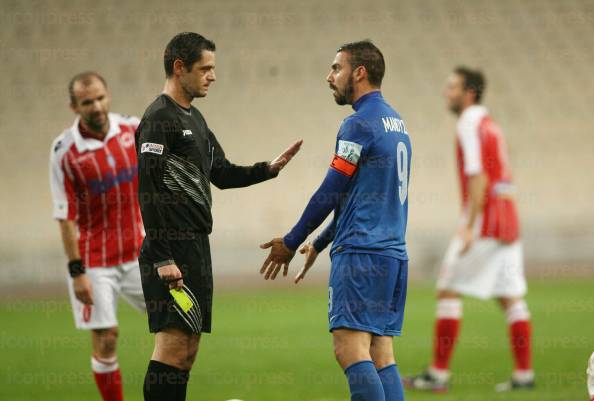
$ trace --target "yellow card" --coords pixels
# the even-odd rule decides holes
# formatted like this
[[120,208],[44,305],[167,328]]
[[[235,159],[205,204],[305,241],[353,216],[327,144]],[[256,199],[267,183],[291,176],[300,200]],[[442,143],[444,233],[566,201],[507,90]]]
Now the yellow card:
[[193,303],[189,297],[183,289],[170,289],[170,293],[176,302],[182,310],[186,313],[193,307]]

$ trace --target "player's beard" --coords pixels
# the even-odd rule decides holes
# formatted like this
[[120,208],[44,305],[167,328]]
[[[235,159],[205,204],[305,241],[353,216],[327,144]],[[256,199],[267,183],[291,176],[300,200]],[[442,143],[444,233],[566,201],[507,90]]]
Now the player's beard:
[[332,85],[331,88],[335,90],[334,97],[337,104],[340,105],[352,104],[353,94],[354,91],[353,86],[353,78],[351,75],[343,91],[340,91],[337,87]]
[[[92,131],[99,132],[103,132],[104,129],[109,122],[108,118],[107,113],[103,112],[99,112],[101,113],[95,113],[94,115],[90,115],[89,117],[85,119],[85,122]],[[103,121],[101,122],[98,118],[99,116],[103,116]]]
[[461,113],[461,106],[458,104],[451,104],[449,108],[452,113],[456,115],[460,115]]
[[455,100],[450,102],[449,101],[448,107],[451,112],[456,115],[460,115],[462,110],[462,101],[460,100]]

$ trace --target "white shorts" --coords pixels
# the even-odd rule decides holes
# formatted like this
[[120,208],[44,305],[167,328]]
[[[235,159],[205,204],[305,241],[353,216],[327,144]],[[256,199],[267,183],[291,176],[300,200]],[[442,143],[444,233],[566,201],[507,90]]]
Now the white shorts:
[[527,287],[524,272],[522,243],[518,241],[511,244],[505,244],[492,238],[481,238],[474,241],[470,249],[463,255],[459,255],[464,242],[457,236],[452,239],[446,253],[440,271],[437,284],[437,290],[450,290],[465,295],[484,299],[496,297],[521,297],[525,295]]
[[72,279],[68,276],[68,288],[76,326],[79,329],[98,329],[114,327],[118,326],[117,315],[118,298],[120,294],[132,306],[140,311],[145,311],[145,303],[141,283],[140,272],[138,261],[134,260],[120,265],[105,268],[101,267],[87,268],[85,273],[91,282],[93,301],[93,305],[86,305],[80,302],[74,295]]

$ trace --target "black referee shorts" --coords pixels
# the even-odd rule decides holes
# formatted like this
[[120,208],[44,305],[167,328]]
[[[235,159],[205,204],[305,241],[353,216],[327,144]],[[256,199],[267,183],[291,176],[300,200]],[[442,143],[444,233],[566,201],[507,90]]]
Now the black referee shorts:
[[194,305],[189,311],[185,312],[177,305],[169,291],[168,284],[159,278],[154,262],[145,257],[142,251],[139,260],[142,284],[148,317],[150,333],[156,333],[168,327],[175,327],[190,333],[211,333],[213,281],[209,241],[207,234],[197,234],[193,240],[186,240],[170,241],[170,246],[175,263],[181,271],[183,276],[184,290],[188,295]]

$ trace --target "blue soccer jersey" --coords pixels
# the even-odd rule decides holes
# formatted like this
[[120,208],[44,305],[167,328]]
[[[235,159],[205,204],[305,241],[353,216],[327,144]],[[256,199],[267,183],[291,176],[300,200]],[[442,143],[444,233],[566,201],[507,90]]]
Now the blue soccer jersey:
[[404,123],[400,116],[385,100],[379,91],[374,91],[358,99],[353,106],[356,112],[343,121],[337,137],[336,152],[331,167],[343,174],[351,177],[344,197],[335,211],[334,220],[335,229],[331,254],[338,252],[365,253],[378,254],[408,260],[405,238],[408,208],[408,189],[411,161],[411,143]]

